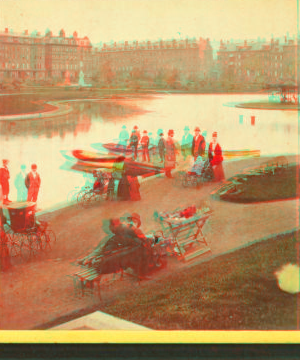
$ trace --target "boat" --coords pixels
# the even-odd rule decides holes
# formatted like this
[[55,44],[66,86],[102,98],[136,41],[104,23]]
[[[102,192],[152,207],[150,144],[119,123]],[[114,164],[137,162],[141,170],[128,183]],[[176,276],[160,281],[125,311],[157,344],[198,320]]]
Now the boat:
[[71,163],[89,169],[93,168],[94,169],[104,168],[108,170],[110,169],[112,171],[116,169],[122,170],[124,165],[124,161],[125,157],[121,162],[121,157],[112,156],[114,157],[107,155],[103,156],[102,161],[99,157],[97,161],[91,161],[80,159],[79,159],[74,156],[72,151],[65,151],[61,150],[61,154]]
[[251,150],[245,149],[243,150],[225,150],[222,152],[225,159],[230,159],[240,157],[260,157],[261,150]]
[[[108,143],[104,144],[100,143],[95,143],[90,146],[97,150],[105,149],[112,153],[120,153],[126,155],[132,155],[132,150],[130,147],[115,143]],[[142,153],[143,149],[141,144],[139,144],[138,147],[138,152],[141,153]],[[149,151],[153,151],[155,148],[155,146],[151,145],[149,147]]]
[[109,154],[98,153],[82,150],[72,150],[72,155],[76,158],[83,161],[98,162],[102,163],[105,162],[123,162],[126,158],[123,156],[107,155]]

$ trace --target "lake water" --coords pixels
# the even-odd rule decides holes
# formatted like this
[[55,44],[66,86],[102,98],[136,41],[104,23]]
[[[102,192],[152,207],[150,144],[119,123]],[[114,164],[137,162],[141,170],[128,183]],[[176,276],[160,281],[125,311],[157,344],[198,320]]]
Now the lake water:
[[183,134],[184,126],[190,126],[192,134],[195,126],[199,126],[201,131],[206,130],[208,135],[206,140],[210,141],[212,132],[217,130],[220,143],[223,149],[233,150],[244,149],[260,149],[262,155],[281,155],[298,153],[298,111],[264,110],[241,109],[227,104],[268,99],[266,95],[224,95],[164,94],[164,95],[112,100],[88,101],[69,101],[75,111],[63,117],[44,120],[31,120],[7,122],[0,122],[0,159],[5,158],[10,159],[11,186],[10,196],[11,200],[16,200],[17,196],[14,180],[20,169],[21,163],[26,165],[29,172],[31,163],[37,163],[42,182],[38,200],[39,206],[43,208],[65,201],[69,192],[77,186],[82,186],[85,180],[80,173],[63,170],[65,160],[60,151],[76,149],[93,150],[89,144],[100,142],[109,142],[118,137],[123,124],[131,131],[134,125],[138,125],[141,131],[146,130],[156,135],[157,131],[160,127],[167,133],[168,129],[174,129],[176,139],[180,141]]

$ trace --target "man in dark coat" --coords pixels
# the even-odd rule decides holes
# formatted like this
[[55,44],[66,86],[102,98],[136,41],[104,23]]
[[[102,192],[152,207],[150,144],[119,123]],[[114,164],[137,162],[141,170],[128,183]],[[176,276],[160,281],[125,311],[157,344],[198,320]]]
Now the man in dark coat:
[[163,136],[163,132],[161,132],[160,135],[160,139],[158,143],[158,147],[159,153],[161,159],[160,163],[163,163],[164,162],[165,152],[166,147],[165,144],[165,140]]
[[138,147],[139,139],[135,129],[132,132],[130,139],[130,146],[132,150],[132,155],[134,160],[137,160],[138,154],[137,155],[138,149]]
[[39,190],[41,181],[40,176],[37,172],[37,166],[36,164],[32,164],[31,167],[32,171],[27,175],[25,180],[25,184],[28,190],[27,202],[28,201],[36,202],[37,200]]
[[193,139],[192,148],[192,154],[195,158],[195,159],[199,156],[197,155],[203,156],[205,152],[205,149],[206,145],[204,137],[201,135],[199,126],[198,128],[197,126],[195,129],[195,135]]
[[3,204],[8,204],[11,202],[8,198],[9,190],[9,182],[10,174],[8,168],[8,166],[9,160],[5,159],[3,161],[3,166],[4,167],[0,168],[0,184],[2,188],[3,202]]

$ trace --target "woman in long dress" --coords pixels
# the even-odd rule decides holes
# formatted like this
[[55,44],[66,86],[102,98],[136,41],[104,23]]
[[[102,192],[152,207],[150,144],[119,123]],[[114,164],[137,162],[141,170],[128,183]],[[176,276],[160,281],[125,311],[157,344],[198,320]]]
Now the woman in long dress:
[[223,163],[222,149],[218,142],[217,136],[217,132],[212,133],[212,141],[209,146],[208,153],[209,160],[213,170],[214,176],[214,181],[218,182],[224,180],[225,178],[223,167],[222,163]]
[[165,171],[166,177],[171,178],[172,178],[171,171],[171,170],[175,168],[176,160],[176,149],[175,144],[173,139],[174,133],[174,131],[173,130],[169,130],[168,133],[168,137],[166,141],[165,142]]

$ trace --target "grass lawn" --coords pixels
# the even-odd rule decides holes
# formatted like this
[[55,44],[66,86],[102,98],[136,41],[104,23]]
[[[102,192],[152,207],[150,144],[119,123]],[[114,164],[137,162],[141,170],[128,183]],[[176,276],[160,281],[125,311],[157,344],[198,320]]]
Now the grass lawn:
[[279,289],[274,274],[281,266],[289,262],[296,263],[296,234],[288,234],[253,244],[247,247],[189,268],[172,273],[166,277],[145,283],[130,296],[130,294],[121,295],[114,301],[98,309],[121,318],[155,329],[166,330],[286,330],[297,329],[297,296],[285,293]]
[[[246,203],[268,201],[276,200],[293,198],[297,197],[297,180],[296,176],[297,166],[290,166],[288,169],[280,173],[261,175],[238,175],[241,185],[237,185],[237,189],[241,192],[228,192],[222,195],[219,194],[222,189],[221,187],[216,194],[222,200],[240,203]],[[234,178],[231,178],[226,181],[229,182]]]

